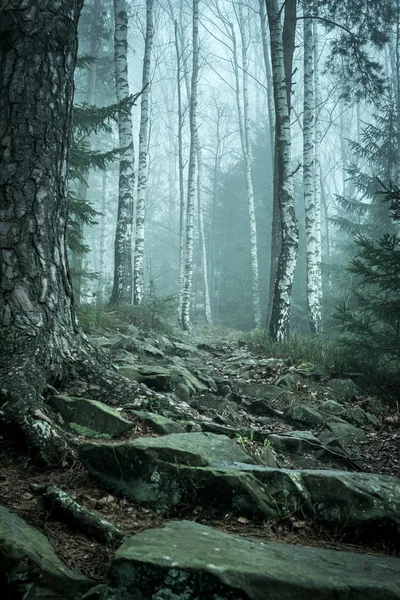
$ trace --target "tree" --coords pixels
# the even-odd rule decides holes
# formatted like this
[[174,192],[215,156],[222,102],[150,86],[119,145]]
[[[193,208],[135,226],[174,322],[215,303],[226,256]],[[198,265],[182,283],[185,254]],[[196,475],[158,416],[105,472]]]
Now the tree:
[[[292,0],[285,5],[285,26],[282,27],[280,11],[276,0],[267,0],[267,11],[270,31],[275,113],[275,134],[276,138],[274,164],[274,199],[271,270],[271,284],[270,293],[272,297],[269,325],[269,331],[272,338],[278,341],[286,340],[289,332],[292,287],[298,247],[298,227],[295,213],[291,167],[290,93],[291,85],[293,45],[294,36],[293,29],[293,13],[294,8]],[[289,46],[284,44],[284,35],[290,42]]]
[[153,0],[147,0],[146,5],[146,23],[145,46],[143,63],[142,80],[141,111],[139,138],[139,155],[136,218],[135,247],[134,270],[134,304],[140,304],[143,298],[144,292],[144,233],[145,215],[147,172],[148,167],[147,162],[149,130],[149,108],[150,76],[151,56],[153,40]]
[[78,326],[69,273],[66,249],[67,185],[68,156],[72,133],[72,116],[74,77],[77,49],[77,24],[83,0],[65,0],[55,8],[54,2],[44,0],[39,4],[34,0],[0,2],[0,135],[0,270],[0,382],[0,418],[8,424],[16,426],[30,446],[38,450],[45,461],[60,459],[67,446],[60,429],[52,423],[42,399],[47,384],[56,386],[70,378],[84,378],[88,385],[103,382],[98,397],[110,398],[114,393],[131,395],[136,388],[109,368],[106,361],[89,343]]
[[188,169],[186,229],[185,263],[182,301],[182,325],[184,330],[190,330],[191,326],[190,319],[190,307],[193,271],[193,239],[196,173],[196,169],[197,151],[196,147],[197,135],[197,95],[199,63],[199,0],[193,0],[192,31],[192,41],[193,45],[192,58],[192,69],[189,110],[190,140],[189,165]]
[[[133,283],[132,260],[132,243],[134,204],[134,185],[135,181],[134,164],[134,151],[132,127],[132,119],[130,114],[120,113],[118,121],[119,137],[119,145],[123,151],[120,161],[118,209],[115,239],[114,272],[114,281],[110,301],[111,305],[132,304]],[[114,46],[114,59],[116,94],[118,103],[125,101],[129,98],[128,65],[127,57],[128,45],[127,39],[128,19],[125,0],[114,0],[115,27]]]
[[315,144],[315,117],[314,44],[313,27],[309,6],[305,2],[303,27],[304,37],[304,101],[303,124],[303,186],[305,209],[307,268],[307,307],[310,329],[313,334],[319,333],[321,328],[321,301],[322,291],[321,268],[320,264],[321,260],[320,211],[317,204],[319,200],[315,192],[316,175]]
[[[353,290],[357,301],[356,308],[351,309],[342,303],[338,308],[335,315],[341,322],[345,343],[353,358],[359,357],[375,367],[384,367],[395,362],[397,366],[400,358],[400,236],[386,233],[376,241],[358,234],[355,241],[356,251],[348,269],[356,278],[357,287]],[[386,201],[390,203],[389,210],[394,221],[400,221],[400,189],[394,186],[385,189]]]

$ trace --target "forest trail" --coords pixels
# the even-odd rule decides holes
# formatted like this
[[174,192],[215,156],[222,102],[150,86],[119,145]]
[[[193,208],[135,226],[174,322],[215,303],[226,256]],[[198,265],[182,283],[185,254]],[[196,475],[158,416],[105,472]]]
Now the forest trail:
[[[34,526],[47,535],[57,554],[73,571],[70,596],[57,595],[57,585],[41,563],[39,569],[55,597],[82,598],[83,591],[98,583],[102,585],[86,597],[94,599],[129,598],[131,582],[150,590],[139,598],[155,598],[161,588],[180,598],[261,598],[266,585],[272,585],[277,598],[287,584],[296,598],[308,597],[325,582],[327,589],[348,589],[343,573],[370,570],[372,580],[355,577],[356,598],[379,598],[375,583],[384,576],[386,584],[382,598],[400,598],[398,584],[392,574],[399,568],[393,557],[398,556],[400,527],[399,434],[379,398],[366,395],[352,380],[329,377],[319,366],[254,355],[243,342],[211,329],[195,335],[166,336],[153,332],[141,333],[133,327],[128,331],[91,334],[90,341],[105,352],[123,375],[140,383],[140,392],[125,405],[109,407],[95,399],[102,392],[82,381],[71,381],[67,389],[51,390],[46,400],[50,412],[61,428],[67,431],[75,450],[75,461],[56,469],[42,470],[17,448],[5,433],[1,440],[0,505],[26,519],[11,529]],[[181,576],[166,576],[165,557],[170,555]],[[339,565],[326,584],[323,565],[332,560]],[[300,575],[292,580],[283,564],[289,560],[297,565]],[[275,564],[274,573],[264,569],[261,552]],[[6,531],[11,516],[0,511],[0,526]],[[222,546],[222,557],[205,560],[204,555],[212,555],[217,544]],[[310,559],[304,558],[304,546],[312,546]],[[244,565],[243,578],[232,575]],[[24,555],[23,543],[14,554]],[[320,566],[310,571],[309,560]],[[331,551],[352,552],[342,556]],[[253,564],[251,556],[255,552],[258,558]],[[122,549],[114,553],[123,538]],[[211,547],[202,541],[206,535]],[[107,580],[104,574],[111,563]],[[171,540],[182,540],[174,546]]]

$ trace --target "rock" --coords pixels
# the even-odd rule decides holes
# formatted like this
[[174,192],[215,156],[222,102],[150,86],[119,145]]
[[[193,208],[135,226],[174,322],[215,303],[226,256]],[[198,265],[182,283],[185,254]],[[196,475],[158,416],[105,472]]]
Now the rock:
[[273,448],[278,451],[291,454],[298,454],[304,452],[308,452],[312,449],[320,449],[321,447],[320,441],[309,431],[292,431],[287,433],[277,434],[271,434],[267,435],[267,440],[271,443]]
[[276,455],[273,448],[267,445],[262,447],[259,454],[258,458],[261,465],[272,468],[277,468],[278,466]]
[[359,441],[366,441],[366,434],[361,430],[346,422],[334,422],[330,421],[322,432],[320,436],[321,441],[327,446],[340,447],[338,448],[346,449],[354,445]]
[[238,388],[243,394],[254,398],[272,400],[277,398],[284,393],[281,388],[274,385],[268,384],[260,384],[254,383],[238,382]]
[[323,368],[318,365],[307,363],[303,363],[296,367],[296,373],[302,377],[309,380],[316,382],[320,381],[326,374]]
[[174,394],[180,399],[186,402],[188,402],[190,398],[190,392],[189,387],[182,383],[179,383],[175,389]]
[[5,508],[0,505],[0,581],[2,597],[11,599],[28,598],[77,599],[94,585],[93,581],[68,568],[56,555],[51,544],[45,535]]
[[201,358],[205,355],[197,348],[193,346],[186,344],[177,342],[173,342],[172,348],[170,351],[175,355],[185,357],[185,356]]
[[173,434],[178,433],[185,433],[185,429],[184,426],[164,416],[149,412],[133,410],[129,411],[136,416],[142,421],[153,431],[160,434],[165,435]]
[[318,410],[330,415],[334,415],[338,416],[342,414],[344,410],[344,409],[343,405],[333,400],[329,399],[320,404],[318,408]]
[[387,406],[380,400],[377,398],[371,397],[366,399],[364,405],[368,412],[373,414],[375,416],[381,416],[381,415],[386,413],[387,411]]
[[146,355],[156,357],[164,357],[164,353],[149,342],[142,340],[132,336],[126,336],[121,334],[120,339],[114,342],[111,347],[111,350],[115,350],[122,349],[135,353],[139,355]]
[[124,418],[115,410],[98,401],[82,398],[78,398],[61,395],[55,395],[50,398],[49,403],[54,409],[58,411],[65,420],[72,425],[75,424],[80,427],[74,429],[87,437],[96,437],[92,433],[116,437],[120,436],[133,428],[134,424]]
[[330,390],[332,396],[337,400],[350,400],[351,398],[360,394],[360,388],[350,379],[332,379],[326,383],[326,387]]
[[298,405],[292,405],[287,408],[284,413],[286,419],[296,422],[301,423],[308,426],[316,427],[320,425],[324,422],[323,416],[315,409],[309,406],[300,404]]
[[376,424],[378,420],[375,416],[366,412],[360,407],[356,406],[357,407],[345,409],[342,413],[341,418],[358,427],[368,427],[372,426]]
[[198,380],[195,376],[182,366],[172,365],[168,367],[152,365],[135,365],[134,367],[128,366],[122,366],[119,370],[121,374],[130,379],[143,383],[149,387],[158,391],[173,391],[181,384],[185,385],[191,393],[199,392],[208,390],[207,386]]
[[266,416],[279,418],[283,415],[280,412],[271,406],[269,401],[264,399],[260,399],[251,401],[247,408],[248,412],[253,415],[258,416]]
[[220,413],[227,411],[235,413],[237,412],[239,407],[237,403],[221,397],[215,396],[211,394],[207,394],[203,396],[196,397],[195,401],[191,405],[199,409],[212,409]]
[[276,386],[279,387],[287,389],[292,389],[293,386],[295,382],[294,378],[290,373],[286,373],[278,379],[275,383]]
[[217,531],[209,527],[188,521],[168,522],[162,529],[150,529],[140,532],[123,543],[114,556],[109,573],[109,586],[104,600],[152,599],[167,600],[267,600],[290,600],[321,600],[334,598],[358,600],[400,600],[399,563],[397,559],[324,549],[250,540]]

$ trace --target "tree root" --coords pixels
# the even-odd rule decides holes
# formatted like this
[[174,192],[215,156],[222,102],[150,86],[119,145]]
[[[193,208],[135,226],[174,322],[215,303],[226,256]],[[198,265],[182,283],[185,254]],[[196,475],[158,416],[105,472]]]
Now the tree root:
[[82,506],[59,488],[52,485],[42,485],[32,484],[31,489],[36,495],[40,495],[41,500],[45,509],[53,516],[64,521],[68,524],[92,537],[97,541],[101,543],[116,545],[120,543],[124,537],[123,533],[120,529],[98,515],[86,508]]

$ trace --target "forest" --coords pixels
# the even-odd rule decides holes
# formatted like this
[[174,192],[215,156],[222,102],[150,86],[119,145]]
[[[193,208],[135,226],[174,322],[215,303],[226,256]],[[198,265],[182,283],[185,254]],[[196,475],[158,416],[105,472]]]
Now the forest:
[[62,599],[83,600],[298,600],[305,599],[400,600],[400,0],[13,0],[0,0],[0,590],[4,600]]

